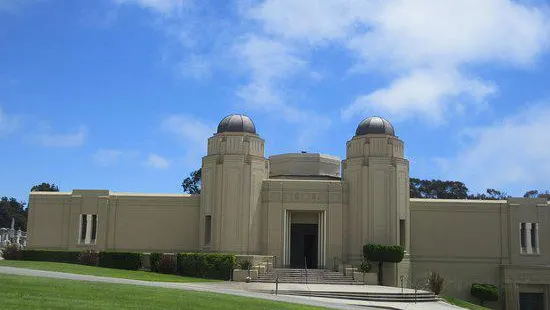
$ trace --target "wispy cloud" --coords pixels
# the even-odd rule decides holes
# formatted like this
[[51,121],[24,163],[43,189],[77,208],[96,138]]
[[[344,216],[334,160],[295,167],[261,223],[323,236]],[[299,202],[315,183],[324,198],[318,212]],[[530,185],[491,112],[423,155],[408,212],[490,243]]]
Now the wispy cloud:
[[349,119],[356,115],[365,115],[372,111],[380,111],[396,120],[407,118],[417,114],[422,118],[428,118],[432,124],[443,122],[447,115],[462,111],[467,103],[474,104],[483,103],[487,96],[496,93],[497,89],[493,83],[474,79],[468,79],[459,73],[450,71],[418,70],[396,79],[387,88],[379,89],[369,94],[360,96],[350,105],[341,111],[343,119]]
[[47,127],[42,130],[43,132],[34,135],[34,140],[38,143],[44,146],[51,147],[74,147],[83,145],[85,141],[88,131],[85,126],[80,126],[75,132],[65,133],[52,133],[51,130]]
[[[235,86],[234,93],[239,100],[236,105],[249,110],[255,110],[291,123],[311,124],[308,128],[297,129],[303,134],[313,137],[313,133],[328,127],[330,123],[329,118],[318,112],[304,109],[290,94],[293,88],[290,79],[302,74],[308,79],[319,79],[319,73],[309,69],[306,61],[294,47],[257,29],[246,11],[249,7],[245,3],[240,1],[222,4],[224,15],[219,14],[219,2],[194,3],[178,11],[177,6],[161,4],[157,9],[157,3],[144,3],[140,1],[125,1],[160,14],[162,27],[166,35],[181,48],[164,53],[164,59],[175,58],[179,74],[183,77],[203,81],[220,71],[227,71],[244,81]],[[304,122],[312,119],[320,122]],[[166,9],[171,10],[169,15]],[[233,18],[240,19],[236,22]]]
[[305,63],[290,47],[278,41],[254,35],[248,35],[240,42],[234,46],[234,51],[238,58],[249,72],[250,78],[250,83],[241,87],[236,94],[243,99],[250,107],[261,109],[268,111],[279,110],[288,110],[288,105],[286,105],[281,93],[277,86],[286,78],[304,68]]
[[185,147],[184,160],[185,163],[188,168],[193,168],[200,166],[201,158],[206,152],[208,138],[215,132],[215,126],[212,122],[205,121],[190,115],[179,114],[168,116],[161,121],[160,128],[161,131],[170,135],[176,139]]
[[19,119],[17,116],[9,114],[3,111],[2,107],[0,107],[0,138],[8,135],[13,133],[18,130],[19,126]]
[[148,167],[156,169],[166,169],[170,166],[170,162],[165,158],[157,154],[151,153],[150,153],[145,163]]
[[158,13],[166,15],[170,15],[177,14],[190,5],[194,1],[190,0],[112,0],[119,4],[134,4],[142,7],[146,9],[150,9]]
[[342,110],[342,116],[347,119],[354,115],[380,113],[400,117],[428,116],[442,118],[442,112],[449,106],[460,102],[485,103],[488,96],[494,93],[499,87],[492,82],[484,80],[468,70],[466,66],[484,63],[495,63],[523,67],[531,65],[539,55],[547,50],[550,36],[550,18],[547,11],[527,4],[506,0],[490,0],[481,2],[473,0],[450,0],[436,2],[425,0],[381,1],[312,1],[266,0],[251,5],[245,12],[261,26],[264,32],[287,46],[309,50],[319,49],[332,44],[346,49],[357,61],[352,71],[356,73],[378,71],[395,78],[389,86],[359,95],[355,101]]
[[44,1],[45,0],[1,0],[0,3],[0,13],[3,12],[12,13],[16,13],[20,12],[24,8],[36,3]]
[[463,137],[463,147],[454,158],[436,159],[447,178],[463,180],[474,188],[481,190],[488,188],[499,188],[520,187],[524,190],[528,190],[544,184],[548,184],[548,175],[550,175],[550,147],[550,135],[546,134],[550,131],[550,106],[547,102],[526,109],[520,114],[491,125],[467,129],[461,133]]
[[119,160],[123,154],[123,151],[115,149],[98,149],[92,156],[93,161],[98,165],[101,166],[110,166],[116,164]]
[[213,125],[189,115],[179,114],[177,115],[172,115],[168,116],[162,120],[160,126],[161,130],[173,135],[177,138],[186,143],[190,143],[194,145],[201,145],[206,146],[207,140],[215,130]]
[[212,70],[210,61],[204,56],[194,54],[187,57],[181,61],[179,65],[179,69],[181,76],[185,77],[189,77],[194,79],[200,81],[207,79],[211,76],[211,72]]
[[289,95],[289,80],[294,75],[303,71],[307,68],[307,63],[291,46],[280,41],[251,34],[247,34],[233,48],[236,55],[244,67],[249,73],[249,82],[239,87],[236,92],[237,96],[241,98],[247,108],[264,112],[270,113],[272,117],[278,117],[288,122],[301,125],[297,128],[299,132],[297,142],[301,147],[307,148],[316,136],[331,125],[330,118],[317,112],[300,108]]

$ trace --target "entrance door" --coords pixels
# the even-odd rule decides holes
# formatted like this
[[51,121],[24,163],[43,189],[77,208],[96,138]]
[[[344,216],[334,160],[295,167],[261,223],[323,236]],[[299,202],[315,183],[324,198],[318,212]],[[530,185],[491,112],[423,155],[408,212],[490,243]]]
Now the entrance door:
[[544,294],[542,293],[519,293],[520,308],[518,309],[523,310],[537,310],[544,309]]
[[318,224],[291,224],[290,265],[291,268],[305,268],[307,262],[307,268],[316,270],[318,262]]

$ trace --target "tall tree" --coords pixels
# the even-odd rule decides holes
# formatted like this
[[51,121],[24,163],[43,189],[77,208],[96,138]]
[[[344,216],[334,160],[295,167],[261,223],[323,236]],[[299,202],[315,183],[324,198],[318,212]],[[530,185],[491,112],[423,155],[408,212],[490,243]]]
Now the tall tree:
[[199,169],[190,173],[189,177],[185,178],[182,183],[182,185],[184,192],[191,194],[200,194],[201,190],[201,168],[199,168]]
[[410,178],[410,198],[423,198],[446,199],[466,199],[468,196],[468,189],[463,182],[455,181],[429,180],[423,180],[415,178]]
[[15,219],[15,229],[26,230],[27,222],[27,214],[28,210],[25,206],[25,203],[17,201],[15,198],[2,197],[0,200],[0,227],[10,228],[11,226],[12,219]]
[[38,191],[42,191],[59,192],[59,188],[53,183],[50,184],[50,183],[43,182],[43,183],[36,185],[31,188],[31,192]]
[[545,198],[550,200],[550,191],[546,190],[545,192],[536,190],[530,190],[526,192],[523,197],[528,198]]
[[504,192],[494,189],[486,189],[486,193],[481,193],[470,195],[469,194],[468,199],[483,200],[502,200],[506,199],[511,196],[508,195]]

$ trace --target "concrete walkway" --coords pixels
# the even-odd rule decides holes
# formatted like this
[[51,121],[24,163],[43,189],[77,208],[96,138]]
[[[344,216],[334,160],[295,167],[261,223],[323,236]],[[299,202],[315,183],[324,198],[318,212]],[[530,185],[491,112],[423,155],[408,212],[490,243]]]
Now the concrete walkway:
[[[275,295],[261,292],[275,290],[275,285],[270,283],[248,283],[226,282],[182,283],[146,281],[85,275],[20,268],[0,266],[0,273],[17,275],[52,278],[71,280],[135,285],[186,290],[228,294],[245,297],[263,299],[282,302],[287,302],[336,309],[411,309],[443,310],[462,309],[443,302],[405,303],[376,302],[300,296]],[[390,292],[400,290],[392,287],[372,286],[325,285],[321,284],[312,285],[298,284],[280,284],[278,289],[286,290],[342,291],[347,290],[375,292]]]

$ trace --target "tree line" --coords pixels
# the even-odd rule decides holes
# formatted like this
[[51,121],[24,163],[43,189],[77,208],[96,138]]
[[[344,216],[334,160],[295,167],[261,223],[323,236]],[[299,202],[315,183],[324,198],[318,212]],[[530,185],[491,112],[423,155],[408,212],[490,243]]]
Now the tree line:
[[[26,231],[27,227],[28,207],[26,202],[20,201],[13,197],[7,198],[9,197],[5,196],[0,198],[0,228],[11,228],[12,219],[14,219],[15,223],[14,227],[16,230],[20,229]],[[59,188],[54,184],[43,182],[43,183],[36,185],[31,188],[31,191],[53,191],[58,192]]]
[[[483,193],[478,193],[472,194],[464,183],[457,181],[435,180],[426,180],[415,178],[410,178],[410,198],[417,198],[444,199],[463,199],[486,200],[498,200],[510,197],[508,194],[499,190],[490,188]],[[16,198],[4,196],[0,198],[0,227],[11,227],[11,221],[15,218],[15,229],[26,230],[27,226],[28,206],[25,202],[16,200]],[[185,193],[194,194],[200,194],[201,190],[201,168],[190,173],[188,177],[184,179],[181,185]],[[30,191],[53,191],[58,192],[59,188],[53,183],[49,183],[43,182],[32,187]],[[545,198],[550,200],[550,191],[529,190],[522,196],[528,198]]]
[[[478,193],[472,194],[464,183],[457,181],[433,180],[424,180],[416,178],[410,178],[410,197],[413,198],[449,199],[462,199],[485,200],[500,200],[509,198],[510,196],[504,192],[493,188],[486,189],[485,193]],[[526,198],[543,198],[550,199],[550,191],[529,190],[522,196]]]
[[[468,188],[463,182],[455,181],[438,180],[434,179],[430,180],[426,180],[415,178],[409,178],[410,188],[410,198],[417,198],[444,199],[462,199],[485,200],[502,200],[511,196],[499,190],[490,188],[483,193],[478,193],[472,194]],[[184,179],[181,185],[185,193],[194,194],[200,194],[201,190],[201,168],[190,173],[188,177]],[[550,191],[529,190],[523,196],[527,198],[545,198],[550,199]]]

